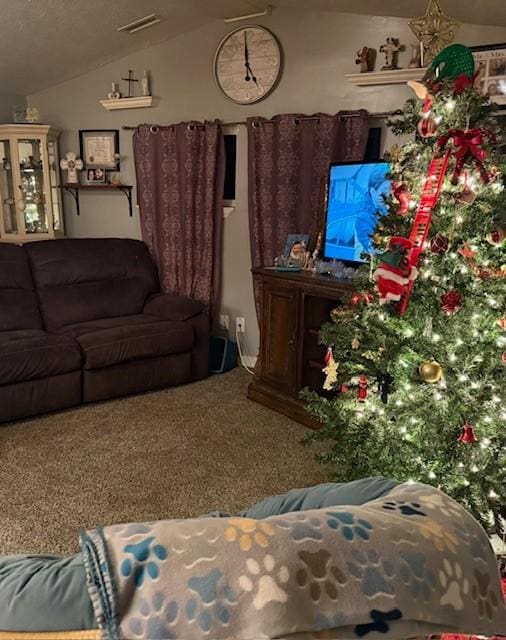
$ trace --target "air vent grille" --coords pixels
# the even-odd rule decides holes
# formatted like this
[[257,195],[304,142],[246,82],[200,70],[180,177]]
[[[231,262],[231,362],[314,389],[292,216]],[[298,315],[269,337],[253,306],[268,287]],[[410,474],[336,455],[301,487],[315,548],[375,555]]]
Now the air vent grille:
[[139,19],[119,27],[115,30],[118,32],[125,32],[131,34],[135,33],[139,31],[150,27],[162,21],[162,18],[156,14],[149,14]]

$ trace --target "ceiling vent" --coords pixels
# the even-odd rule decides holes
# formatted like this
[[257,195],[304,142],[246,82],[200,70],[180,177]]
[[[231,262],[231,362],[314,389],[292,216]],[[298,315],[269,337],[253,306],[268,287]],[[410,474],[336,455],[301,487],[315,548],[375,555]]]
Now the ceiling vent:
[[149,14],[139,19],[125,25],[121,26],[116,29],[117,32],[121,32],[123,31],[132,34],[136,32],[150,27],[162,21],[162,18],[156,14]]

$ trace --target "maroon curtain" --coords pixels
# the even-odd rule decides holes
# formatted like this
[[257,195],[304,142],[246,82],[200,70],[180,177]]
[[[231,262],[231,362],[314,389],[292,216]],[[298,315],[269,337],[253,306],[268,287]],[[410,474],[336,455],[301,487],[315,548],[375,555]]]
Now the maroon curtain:
[[142,235],[157,265],[162,290],[170,294],[190,297],[206,302],[211,313],[217,301],[221,256],[224,173],[225,163],[222,128],[218,122],[206,123],[189,122],[168,126],[140,125],[135,132],[133,142]]
[[259,118],[248,118],[248,130],[249,212],[252,267],[271,266],[275,257],[281,253],[288,233],[308,233],[313,241],[318,231],[323,231],[324,202],[329,163],[340,161],[355,161],[363,159],[368,135],[367,112],[362,110],[354,112],[341,112],[334,116],[319,114],[310,117],[292,114],[279,115],[270,120]]

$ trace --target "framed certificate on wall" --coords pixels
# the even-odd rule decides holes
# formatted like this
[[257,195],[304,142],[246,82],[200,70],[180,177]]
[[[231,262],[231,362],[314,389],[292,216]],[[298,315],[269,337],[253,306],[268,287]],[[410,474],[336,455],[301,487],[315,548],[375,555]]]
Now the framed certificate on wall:
[[120,163],[119,146],[119,130],[80,130],[79,133],[81,158],[87,168],[99,168],[116,171],[119,170]]
[[493,102],[498,105],[500,109],[506,109],[506,42],[501,44],[483,45],[471,47],[475,61],[477,76],[475,84],[481,93],[490,97]]

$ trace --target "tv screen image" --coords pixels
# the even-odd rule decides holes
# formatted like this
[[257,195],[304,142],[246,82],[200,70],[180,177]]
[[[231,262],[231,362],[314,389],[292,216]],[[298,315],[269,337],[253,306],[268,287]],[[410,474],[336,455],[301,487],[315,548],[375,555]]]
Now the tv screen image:
[[377,213],[384,214],[388,211],[383,198],[391,189],[391,183],[387,178],[389,164],[384,161],[368,163],[353,163],[331,164],[329,173],[324,253],[324,258],[357,262],[363,262],[362,253],[373,253],[371,237],[377,224]]

